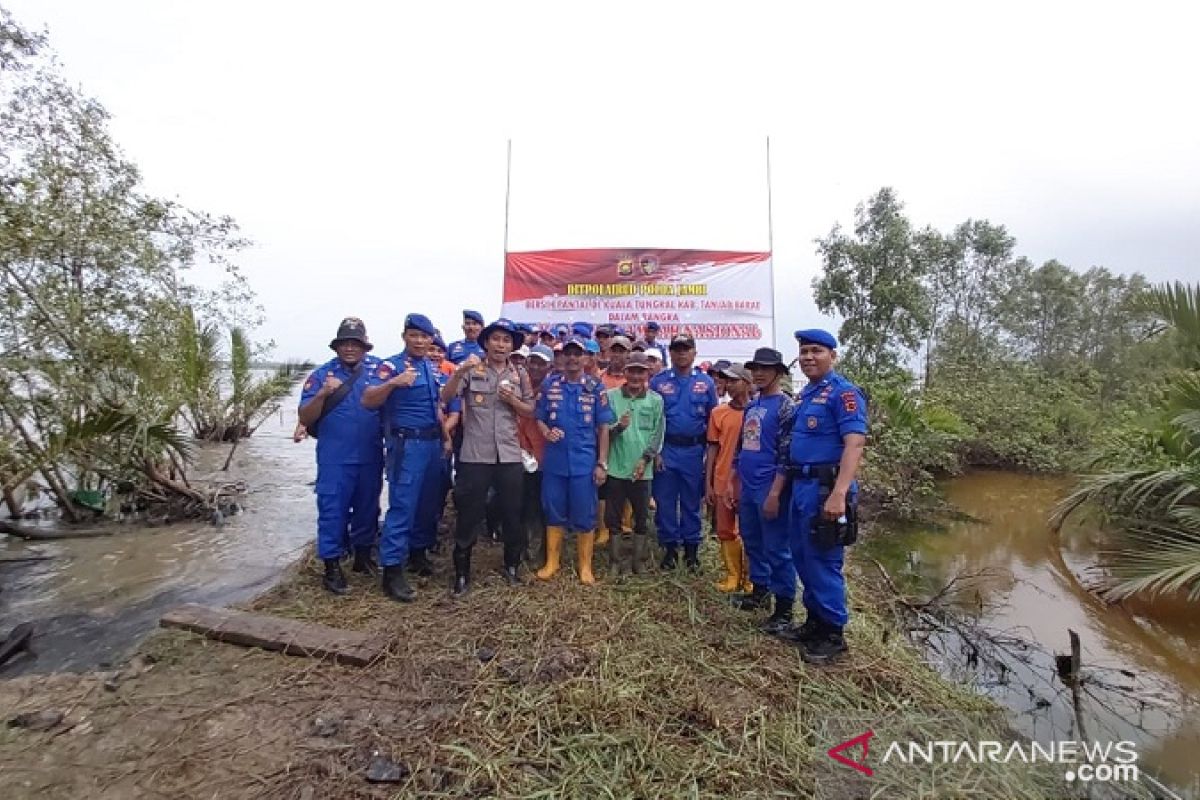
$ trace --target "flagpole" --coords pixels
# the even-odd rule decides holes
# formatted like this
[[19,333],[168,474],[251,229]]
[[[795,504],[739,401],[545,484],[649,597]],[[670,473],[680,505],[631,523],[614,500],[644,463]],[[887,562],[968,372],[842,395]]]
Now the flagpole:
[[768,248],[770,263],[770,280],[772,323],[772,336],[771,340],[772,346],[777,346],[775,282],[773,250],[773,215],[771,169],[770,139],[769,134],[766,138],[766,179],[768,223]]
[[503,241],[505,261],[508,253],[509,231],[510,204],[511,186],[511,163],[512,141],[510,137],[507,142],[506,177],[505,209],[504,220],[504,237]]

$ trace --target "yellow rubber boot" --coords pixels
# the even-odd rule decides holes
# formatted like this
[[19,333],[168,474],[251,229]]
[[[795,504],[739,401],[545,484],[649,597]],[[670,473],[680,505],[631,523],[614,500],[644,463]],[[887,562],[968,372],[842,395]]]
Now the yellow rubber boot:
[[739,557],[739,578],[741,587],[741,591],[748,594],[753,592],[754,586],[749,577],[748,571],[749,567],[748,559],[745,553],[743,541],[740,536],[736,539]]
[[560,526],[547,526],[546,531],[546,562],[542,569],[536,572],[537,579],[548,580],[554,576],[560,569],[562,545],[566,529]]
[[631,503],[626,502],[622,517],[622,533],[632,533],[633,529],[633,511]]
[[592,561],[596,539],[596,533],[591,532],[576,534],[576,543],[578,559],[578,567],[580,582],[586,585],[595,584],[595,578],[592,569]]
[[722,559],[726,572],[725,578],[715,584],[717,590],[724,593],[733,592],[739,588],[741,576],[740,539],[719,540]]
[[610,536],[605,517],[606,511],[606,500],[599,500],[598,504],[596,544],[603,546],[608,543]]

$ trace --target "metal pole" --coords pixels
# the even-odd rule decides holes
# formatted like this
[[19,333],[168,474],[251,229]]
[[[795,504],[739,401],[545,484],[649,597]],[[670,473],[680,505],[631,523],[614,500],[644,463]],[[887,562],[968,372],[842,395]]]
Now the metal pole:
[[768,226],[768,247],[770,263],[770,278],[772,330],[771,342],[773,346],[777,346],[776,327],[776,305],[773,248],[773,216],[771,170],[770,139],[768,134],[766,138],[766,174],[767,196]]
[[506,183],[505,208],[504,225],[504,246],[505,262],[508,253],[509,231],[510,198],[511,192],[511,162],[512,142],[510,137],[507,142]]

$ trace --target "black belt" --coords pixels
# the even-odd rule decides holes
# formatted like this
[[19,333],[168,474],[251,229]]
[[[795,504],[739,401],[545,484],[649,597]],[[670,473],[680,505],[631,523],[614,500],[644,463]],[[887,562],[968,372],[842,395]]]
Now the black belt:
[[665,439],[665,443],[675,446],[692,446],[705,444],[707,440],[705,435],[693,436],[687,436],[666,434]]
[[835,480],[839,472],[839,464],[818,464],[816,465],[802,465],[794,466],[789,469],[792,478],[796,480],[807,479],[817,479],[824,482],[831,482]]
[[392,428],[391,432],[396,436],[403,439],[430,440],[441,438],[442,432],[440,426],[434,425],[422,428],[412,428],[400,427]]

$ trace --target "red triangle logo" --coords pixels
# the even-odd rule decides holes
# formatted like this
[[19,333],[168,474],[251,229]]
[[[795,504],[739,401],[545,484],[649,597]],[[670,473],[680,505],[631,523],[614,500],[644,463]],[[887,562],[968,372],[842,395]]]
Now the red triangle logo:
[[[875,735],[871,729],[864,733],[841,743],[826,751],[829,756],[840,763],[862,772],[869,777],[873,775],[873,770],[865,764],[869,749],[869,741]],[[862,749],[861,761],[852,760],[842,753],[846,750],[854,748],[861,745]]]

